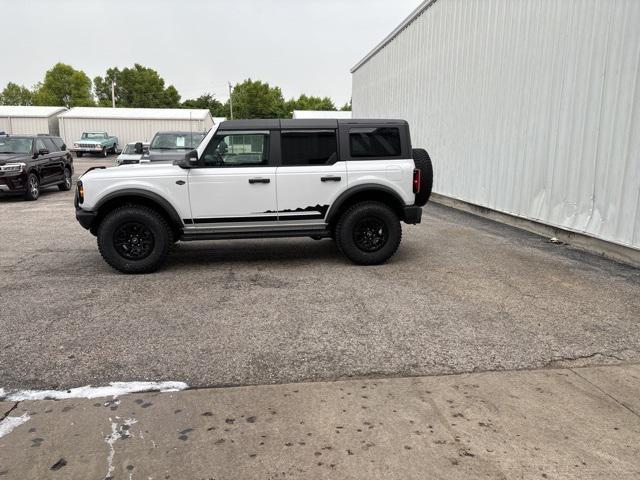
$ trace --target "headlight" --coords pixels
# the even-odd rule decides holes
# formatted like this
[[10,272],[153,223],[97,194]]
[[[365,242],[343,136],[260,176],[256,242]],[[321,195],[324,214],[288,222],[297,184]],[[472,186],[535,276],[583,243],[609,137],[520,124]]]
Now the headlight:
[[22,163],[9,164],[3,165],[5,166],[0,167],[0,171],[2,171],[6,173],[19,173],[23,170],[26,165],[27,164],[20,162]]
[[74,143],[74,147],[77,148],[81,147],[80,146],[78,143]]

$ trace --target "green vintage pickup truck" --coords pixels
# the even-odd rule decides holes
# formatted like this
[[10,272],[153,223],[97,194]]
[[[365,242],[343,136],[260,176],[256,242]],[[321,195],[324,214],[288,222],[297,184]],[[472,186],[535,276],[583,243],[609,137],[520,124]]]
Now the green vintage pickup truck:
[[118,138],[114,136],[110,136],[105,132],[84,132],[81,137],[81,139],[75,142],[70,150],[76,153],[76,157],[82,157],[84,153],[91,153],[98,154],[103,157],[107,157],[108,153],[117,153]]

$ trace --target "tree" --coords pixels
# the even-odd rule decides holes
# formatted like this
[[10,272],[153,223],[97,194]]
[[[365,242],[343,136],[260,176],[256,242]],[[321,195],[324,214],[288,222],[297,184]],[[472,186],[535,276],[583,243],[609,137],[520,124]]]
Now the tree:
[[332,100],[328,97],[320,97],[308,96],[303,94],[297,99],[292,99],[286,102],[286,108],[289,118],[294,110],[310,110],[331,111],[335,111],[336,108]]
[[206,93],[195,99],[188,99],[182,102],[182,108],[203,109],[209,109],[213,117],[222,117],[226,116],[225,107],[221,102],[216,99],[213,94]]
[[9,82],[0,94],[0,105],[32,105],[33,101],[33,95],[31,91],[24,86]]
[[286,114],[285,102],[280,87],[272,87],[267,83],[248,79],[233,88],[231,96],[234,118],[239,119],[272,118],[283,118]]
[[95,89],[95,94],[99,104],[103,106],[111,106],[112,102],[111,97],[112,82],[115,81],[115,98],[117,107],[166,108],[180,108],[180,95],[173,85],[165,86],[165,81],[156,71],[135,63],[132,68],[126,67],[121,70],[116,67],[108,69],[104,77],[99,76],[94,79]]
[[36,85],[33,95],[33,105],[63,106],[67,107],[80,106],[91,106],[95,104],[91,94],[91,81],[87,75],[81,70],[76,70],[70,66],[62,63],[58,63],[45,73],[44,81]]
[[350,99],[348,103],[346,103],[342,106],[340,110],[343,111],[352,111],[352,99]]

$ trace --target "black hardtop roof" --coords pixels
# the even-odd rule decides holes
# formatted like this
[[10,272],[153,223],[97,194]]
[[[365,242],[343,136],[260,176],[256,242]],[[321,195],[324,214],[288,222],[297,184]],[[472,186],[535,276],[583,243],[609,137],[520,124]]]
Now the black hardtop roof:
[[335,129],[343,125],[361,126],[378,125],[407,125],[406,120],[390,119],[253,119],[251,120],[228,120],[220,123],[218,130],[258,130],[281,129]]

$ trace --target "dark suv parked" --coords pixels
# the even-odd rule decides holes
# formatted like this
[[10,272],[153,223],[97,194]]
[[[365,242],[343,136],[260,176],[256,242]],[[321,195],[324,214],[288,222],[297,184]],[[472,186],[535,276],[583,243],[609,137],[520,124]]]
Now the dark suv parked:
[[0,135],[0,193],[7,193],[22,194],[26,200],[36,200],[39,196],[41,188],[57,185],[60,190],[65,191],[70,190],[72,185],[73,161],[71,154],[67,151],[66,146],[60,137],[45,135],[6,135]]

